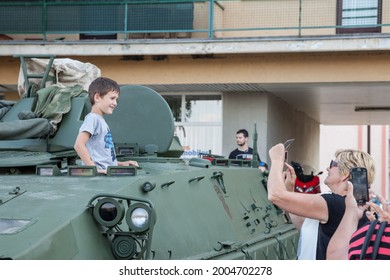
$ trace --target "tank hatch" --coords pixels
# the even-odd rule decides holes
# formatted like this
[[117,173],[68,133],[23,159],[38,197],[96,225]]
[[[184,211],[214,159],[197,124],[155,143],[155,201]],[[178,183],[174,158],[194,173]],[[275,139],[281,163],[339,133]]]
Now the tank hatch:
[[140,154],[147,152],[148,147],[155,146],[157,153],[163,153],[168,150],[173,140],[174,134],[174,120],[169,106],[162,96],[153,90],[144,86],[134,85],[121,86],[121,92],[117,106],[112,115],[106,115],[105,117],[114,138],[115,144],[137,144]]

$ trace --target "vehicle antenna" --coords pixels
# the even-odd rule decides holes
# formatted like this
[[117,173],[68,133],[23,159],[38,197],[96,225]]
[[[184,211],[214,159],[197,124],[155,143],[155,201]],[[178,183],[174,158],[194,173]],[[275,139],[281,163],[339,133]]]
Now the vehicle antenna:
[[254,168],[258,168],[259,164],[258,152],[257,145],[258,136],[256,127],[256,123],[254,123],[254,127],[253,142],[253,150],[252,167]]

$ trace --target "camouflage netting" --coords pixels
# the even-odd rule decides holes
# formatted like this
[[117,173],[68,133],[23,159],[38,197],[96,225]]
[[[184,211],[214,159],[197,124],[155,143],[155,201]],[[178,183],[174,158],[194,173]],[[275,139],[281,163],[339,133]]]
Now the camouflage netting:
[[[27,90],[23,70],[21,66],[18,82],[18,91],[21,98],[29,97],[36,99],[36,104],[31,110],[23,111],[18,113],[17,119],[8,120],[6,121],[2,120],[3,116],[11,109],[15,102],[8,102],[3,101],[0,105],[0,140],[12,140],[38,138],[49,138],[55,134],[62,119],[64,114],[68,113],[71,108],[71,100],[73,97],[84,96],[88,94],[87,90],[91,82],[100,76],[101,72],[99,68],[92,64],[70,59],[54,59],[52,64],[46,82],[41,90],[38,85],[42,82],[41,78],[28,78],[28,88]],[[49,64],[49,59],[29,58],[26,62],[27,74],[39,74],[44,73]]]
[[58,124],[61,122],[63,115],[69,112],[71,108],[71,99],[74,97],[83,96],[87,96],[88,92],[79,85],[75,85],[71,87],[62,88],[57,86],[53,86],[42,89],[37,92],[38,100],[34,112],[38,117],[48,119],[51,124],[53,129],[52,134],[56,132]]
[[[48,79],[46,82],[46,86],[55,85],[62,88],[68,87],[72,87],[76,85],[81,85],[87,91],[91,82],[95,79],[101,76],[101,70],[96,66],[90,63],[86,63],[66,58],[64,59],[54,59],[50,70]],[[27,73],[44,73],[50,59],[31,58],[26,61]],[[21,66],[18,81],[18,92],[20,97],[23,98],[26,92],[25,85],[25,79]],[[40,78],[36,79],[30,78],[29,82],[31,86],[35,86],[39,85],[41,80]],[[34,91],[38,90],[40,88],[36,88]]]
[[47,87],[37,91],[37,103],[34,112],[28,111],[21,111],[18,115],[18,120],[0,122],[0,140],[10,140],[36,138],[46,138],[54,135],[57,130],[58,126],[62,119],[63,115],[69,112],[71,108],[71,101],[72,97],[85,96],[88,94],[80,85],[74,85],[76,86],[63,88],[56,86]]

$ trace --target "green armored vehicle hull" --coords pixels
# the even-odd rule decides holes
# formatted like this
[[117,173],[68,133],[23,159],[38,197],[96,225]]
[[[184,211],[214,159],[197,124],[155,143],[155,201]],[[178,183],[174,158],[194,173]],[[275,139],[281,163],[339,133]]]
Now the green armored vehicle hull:
[[[17,118],[20,112],[33,111],[41,96],[20,99],[0,120],[0,259],[155,259],[159,260],[176,259],[295,259],[298,240],[297,231],[287,216],[267,200],[266,177],[250,162],[216,158],[212,160],[196,158],[187,161],[180,158],[182,150],[174,135],[174,123],[169,107],[161,96],[149,88],[138,86],[122,86],[117,110],[106,118],[112,132],[119,160],[131,159],[138,161],[140,168],[130,167],[110,167],[106,175],[98,174],[93,166],[80,166],[73,145],[84,116],[89,112],[90,104],[83,92],[68,99],[71,105],[69,111],[63,114],[55,132],[48,135],[34,131],[34,136],[19,135],[11,136],[3,132],[2,127],[18,126],[23,120]],[[41,117],[42,122],[51,121]]]

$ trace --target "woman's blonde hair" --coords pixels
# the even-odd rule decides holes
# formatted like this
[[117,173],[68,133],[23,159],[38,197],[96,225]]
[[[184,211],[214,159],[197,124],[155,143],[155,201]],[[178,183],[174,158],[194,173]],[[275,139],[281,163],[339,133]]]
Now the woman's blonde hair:
[[367,170],[368,184],[370,185],[373,183],[375,175],[375,166],[373,158],[366,152],[358,150],[350,149],[340,149],[335,152],[335,156],[337,163],[338,168],[341,175],[349,175],[350,171],[350,168],[355,167],[365,167]]

